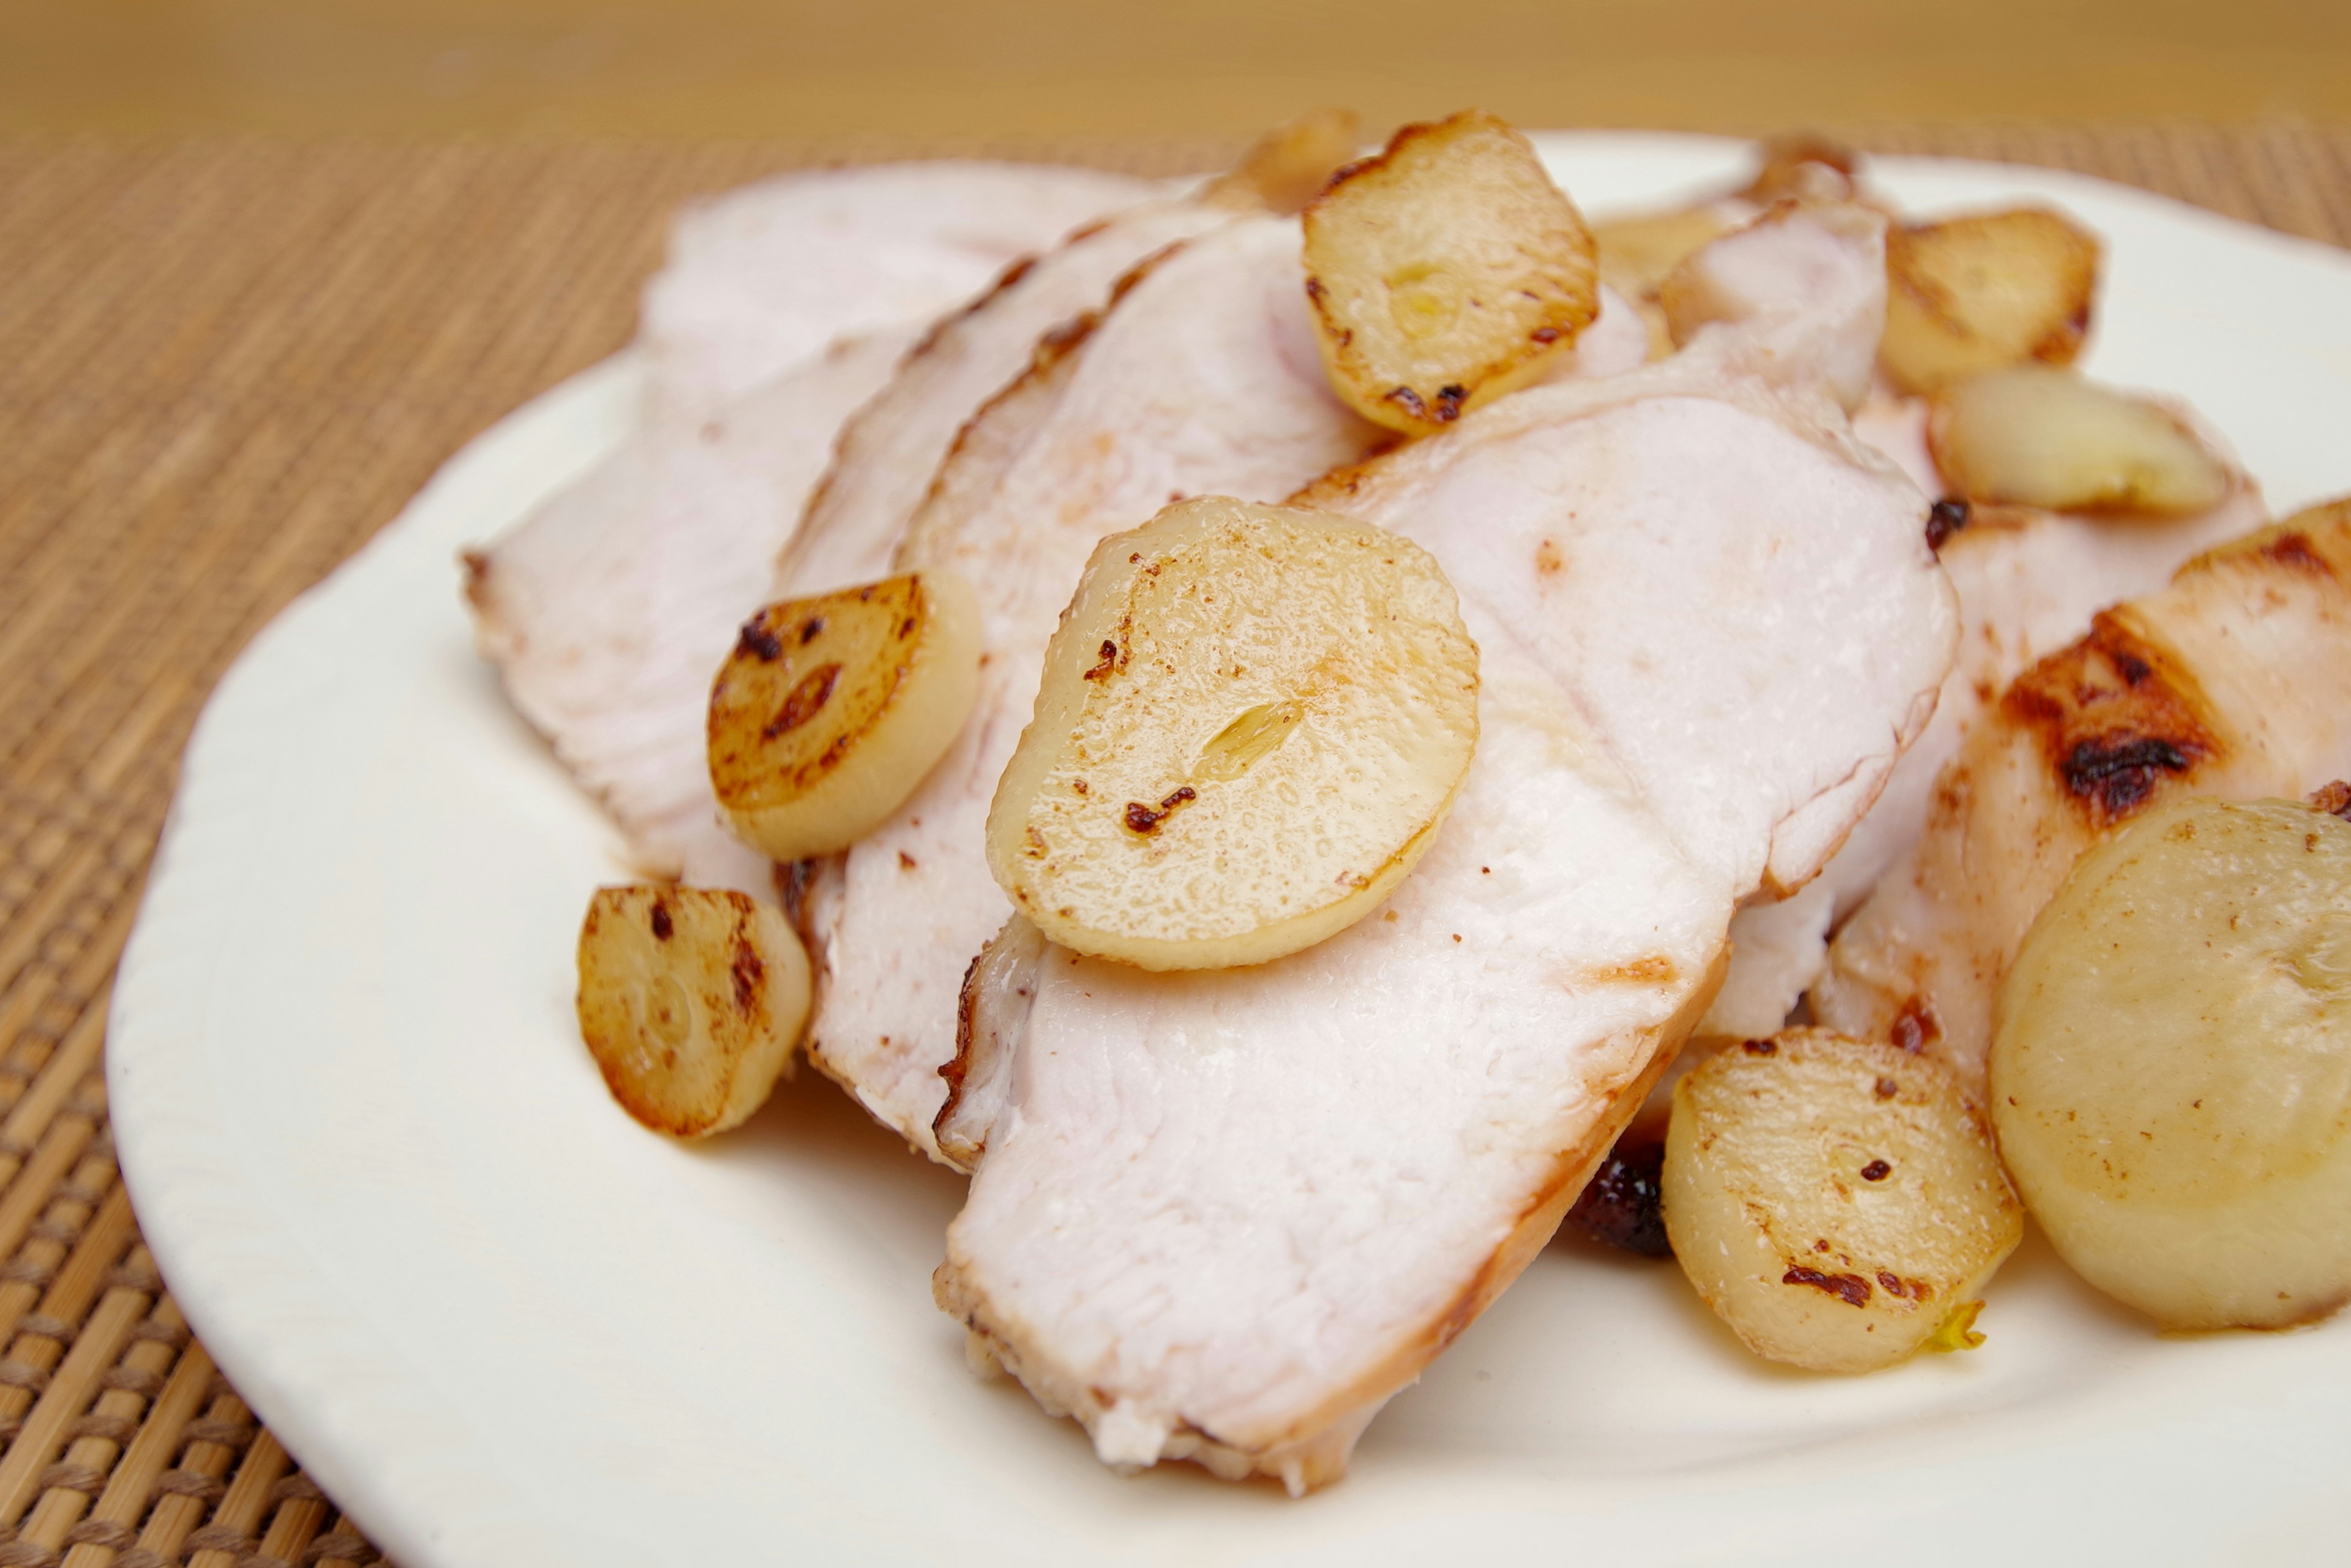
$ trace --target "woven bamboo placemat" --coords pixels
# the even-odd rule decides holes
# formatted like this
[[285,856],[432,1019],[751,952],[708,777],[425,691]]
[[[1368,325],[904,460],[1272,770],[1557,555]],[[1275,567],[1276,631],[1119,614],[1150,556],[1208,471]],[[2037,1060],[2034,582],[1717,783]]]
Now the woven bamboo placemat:
[[[275,612],[388,521],[437,465],[497,416],[623,343],[668,211],[682,197],[811,161],[1008,149],[620,143],[431,145],[182,141],[142,144],[0,141],[0,1568],[360,1564],[380,1559],[215,1373],[153,1269],[116,1173],[99,1071],[110,986],[196,710],[230,658]],[[2351,129],[1877,128],[1853,138],[1873,151],[1946,153],[2060,166],[2117,179],[2305,236],[2351,244]],[[1018,149],[1155,173],[1215,166],[1230,148],[1165,144]]]

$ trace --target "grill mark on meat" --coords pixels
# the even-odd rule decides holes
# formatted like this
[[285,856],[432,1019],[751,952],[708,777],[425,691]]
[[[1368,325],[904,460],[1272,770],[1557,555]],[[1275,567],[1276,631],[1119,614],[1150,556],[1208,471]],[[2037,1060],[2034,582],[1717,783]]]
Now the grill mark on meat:
[[[982,1121],[962,1125],[970,1094],[998,1069],[1005,1034],[1021,1020],[1005,1011],[1024,1012],[1035,997],[1034,967],[1046,947],[1032,925],[1016,916],[1006,924],[969,963],[958,988],[955,1045],[951,1056],[935,1070],[946,1088],[946,1099],[931,1123],[932,1140],[950,1166],[969,1172],[986,1149],[990,1127]],[[991,998],[998,1004],[997,1014],[988,1013]],[[992,998],[989,988],[992,978],[999,983]]]
[[2170,742],[2155,737],[2118,742],[2084,741],[2077,745],[2060,767],[2068,788],[2075,796],[2095,797],[2105,814],[2116,819],[2137,808],[2154,789],[2159,773],[2183,773],[2191,766],[2193,754]]
[[914,516],[918,519],[942,497],[942,485],[956,469],[957,458],[967,452],[972,439],[996,408],[1032,390],[1036,383],[1049,377],[1057,366],[1068,359],[1098,327],[1103,312],[1088,310],[1045,332],[1040,338],[1024,371],[986,400],[963,422],[941,459]]
[[2281,533],[2266,540],[2260,548],[2260,553],[2268,559],[2294,571],[2312,576],[2330,580],[2335,575],[2333,567],[2314,547],[2310,537],[2299,530]]
[[1585,977],[1593,984],[1673,985],[1679,978],[1679,971],[1671,957],[1664,955],[1653,954],[1591,971]]
[[[1026,282],[1045,255],[1041,251],[1018,258],[1000,272],[991,285],[962,308],[936,319],[899,361],[898,375],[904,377],[940,353],[951,336],[975,317],[997,306],[1004,295]],[[831,513],[832,499],[841,484],[842,462],[855,453],[858,422],[853,419],[844,423],[833,441],[831,458],[801,510],[802,525],[786,547],[779,580],[790,580],[803,548],[821,542],[824,530],[811,525]],[[1110,230],[1119,219],[1115,214],[1088,221],[1064,236],[1054,249],[1055,256]],[[950,454],[962,439],[959,429],[948,447]]]
[[1342,465],[1293,492],[1282,504],[1311,509],[1345,511],[1344,501],[1357,494],[1364,482],[1375,473],[1382,460],[1405,443],[1405,438],[1398,433],[1382,433],[1364,458],[1351,464]]
[[2129,625],[2123,612],[2107,612],[2095,618],[2089,636],[2025,672],[2000,701],[2004,716],[2037,737],[2052,772],[2096,828],[2109,827],[2141,811],[2168,782],[2185,779],[2224,749],[2208,716],[2211,707],[2189,673],[2160,647]]
[[2351,536],[2346,536],[2346,524],[2351,522],[2351,497],[2314,506],[2283,522],[2275,523],[2206,551],[2183,566],[2173,580],[2252,560],[2261,567],[2282,567],[2295,575],[2325,581],[2351,575]]
[[1115,280],[1102,308],[1085,311],[1040,335],[1026,369],[987,400],[966,420],[944,454],[914,516],[917,523],[943,496],[942,486],[957,468],[957,460],[997,408],[1033,392],[1039,383],[1048,379],[1093,335],[1102,321],[1134,287],[1191,242],[1178,239],[1146,256]]
[[[946,1096],[934,1121],[934,1131],[948,1124],[959,1110],[972,1061],[978,976],[989,952],[985,947],[967,963],[958,993],[955,1052],[935,1071],[946,1086]],[[967,1328],[976,1326],[967,1320]]]

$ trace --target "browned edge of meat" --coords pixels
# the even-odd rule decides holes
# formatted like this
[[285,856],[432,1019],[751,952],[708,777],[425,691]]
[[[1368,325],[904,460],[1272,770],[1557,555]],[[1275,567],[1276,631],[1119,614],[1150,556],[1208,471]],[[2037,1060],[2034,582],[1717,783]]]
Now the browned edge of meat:
[[2188,784],[2203,765],[2219,761],[2225,751],[2224,727],[2192,671],[2126,605],[2095,615],[2089,633],[2018,675],[2000,700],[2000,714],[2024,733],[2036,737],[2050,771],[2094,831],[2101,831],[2140,811],[2158,791]]
[[2298,574],[2325,579],[2351,578],[2351,496],[2314,506],[2196,556],[2180,568],[2174,580],[2255,558]]
[[[1144,278],[1182,249],[1186,242],[1177,240],[1145,256],[1119,277],[1101,309],[1083,313],[1041,334],[1024,370],[966,419],[942,459],[898,546],[896,557],[904,566],[925,539],[925,520],[957,491],[967,467],[976,469],[981,483],[993,483],[998,466],[988,456],[995,452],[1019,449],[1051,413],[1098,328]],[[845,853],[806,862],[792,872],[787,906],[810,958],[813,991],[810,1030],[803,1048],[810,1062],[856,1099],[858,1085],[829,1059],[820,1030],[832,974],[829,946],[820,928],[814,907],[829,894],[836,894],[848,861]]]
[[[1026,369],[966,419],[941,461],[899,545],[895,559],[902,570],[926,564],[914,553],[929,530],[925,522],[958,487],[964,466],[983,451],[1019,446],[1051,409],[1080,359],[1080,350],[1140,282],[1186,246],[1187,241],[1176,240],[1144,257],[1118,278],[1101,309],[1083,313],[1041,334]],[[981,470],[987,483],[994,483],[995,469],[991,464]]]
[[[2052,794],[2071,809],[2055,817],[2042,812],[2027,823],[2032,841],[2005,844],[2024,853],[2035,913],[2081,852],[2100,838],[2167,801],[2202,791],[2241,795],[2246,781],[2231,776],[2247,758],[2248,717],[2220,711],[2163,628],[2165,591],[2099,613],[2084,638],[2046,656],[2015,678],[1986,717],[2031,747]],[[2351,497],[2310,507],[2194,557],[2173,575],[2175,586],[2204,575],[2227,574],[2277,605],[2291,584],[2351,587]],[[1849,998],[1841,1027],[1886,1039],[1906,1050],[1940,1052],[1949,1021],[1937,1005],[1932,946],[1898,950],[1904,978],[1845,971]],[[1976,852],[1988,826],[1997,834],[2000,815],[1980,816],[1980,769],[2001,753],[1971,733],[1968,747],[1938,780],[1922,845],[1959,846],[1959,856],[1938,868],[1954,878]],[[1997,937],[2003,953],[1975,957],[1999,970],[2022,927]],[[1938,895],[1948,901],[1980,897],[1958,877]],[[1857,930],[1871,910],[1866,904],[1847,931]]]
[[[1512,1283],[1552,1239],[1575,1199],[1708,1010],[1728,968],[1727,943],[1681,1009],[1649,1033],[1655,1043],[1649,1061],[1630,1082],[1606,1093],[1606,1109],[1576,1144],[1557,1153],[1550,1176],[1531,1195],[1516,1223],[1450,1303],[1399,1340],[1388,1355],[1261,1447],[1244,1449],[1228,1444],[1186,1423],[1171,1440],[1167,1457],[1193,1459],[1225,1479],[1254,1474],[1280,1479],[1294,1468],[1306,1490],[1343,1479],[1355,1441],[1382,1404],[1409,1384]],[[1026,1375],[1014,1344],[987,1320],[982,1297],[966,1291],[950,1260],[934,1274],[934,1297],[942,1310],[963,1323],[986,1356],[1017,1376],[1050,1415],[1079,1414]],[[1100,1415],[1099,1399],[1088,1389],[1086,1416]]]
[[[1001,270],[990,285],[960,308],[935,319],[914,345],[901,357],[894,374],[904,374],[912,365],[933,355],[947,331],[985,308],[1005,292],[1019,284],[1036,266],[1040,256],[1033,254],[1019,257]],[[801,542],[811,538],[809,522],[824,515],[827,501],[834,487],[839,462],[857,422],[853,416],[836,432],[826,467],[802,505],[799,520],[777,560],[778,580],[788,580]],[[1061,241],[1065,246],[1099,230],[1108,219],[1098,219],[1079,228]]]

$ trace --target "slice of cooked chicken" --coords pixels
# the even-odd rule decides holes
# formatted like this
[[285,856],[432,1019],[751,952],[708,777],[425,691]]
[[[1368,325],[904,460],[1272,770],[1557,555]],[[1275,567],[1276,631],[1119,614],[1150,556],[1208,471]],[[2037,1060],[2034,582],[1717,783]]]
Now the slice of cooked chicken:
[[1958,758],[1937,780],[1927,833],[1839,934],[1812,1002],[1822,1024],[1865,1038],[1892,1039],[1943,1057],[1980,1087],[1999,982],[2030,925],[2089,843],[2160,801],[2188,795],[2295,798],[2351,772],[2351,500],[2302,513],[2189,562],[2166,589],[2097,616],[2087,637],[2042,660],[2011,684],[1969,734]]
[[1659,299],[1677,344],[1687,345],[1699,329],[1715,323],[1737,323],[1760,351],[1759,368],[1777,380],[1823,382],[1847,410],[1860,408],[1870,390],[1886,305],[1885,216],[1857,204],[1782,203],[1691,254],[1659,285]]
[[[1356,144],[1356,118],[1349,111],[1318,109],[1270,130],[1234,169],[1182,194],[1142,203],[1071,233],[1062,244],[1012,269],[970,307],[939,322],[883,392],[843,427],[833,463],[778,568],[778,591],[808,595],[879,578],[888,571],[904,525],[919,506],[956,434],[984,402],[1019,375],[1044,334],[1102,306],[1118,279],[1156,250],[1251,213],[1293,214]],[[1619,340],[1604,340],[1604,351],[1622,351]]]
[[1151,517],[1173,497],[1206,492],[1275,500],[1336,464],[1354,460],[1384,437],[1340,403],[1325,384],[1301,283],[1296,221],[1248,216],[1164,252],[1121,283],[1108,309],[1047,338],[1029,371],[964,427],[897,554],[899,570],[953,570],[976,588],[983,609],[985,657],[978,701],[957,742],[896,816],[846,853],[815,866],[799,904],[820,979],[809,1052],[880,1120],[935,1157],[932,1124],[946,1093],[937,1071],[955,1055],[958,991],[967,966],[1010,913],[984,861],[982,827],[998,778],[1033,705],[1047,643],[1098,538]]
[[[959,745],[893,823],[849,852],[803,868],[799,906],[820,979],[811,1055],[918,1150],[938,1156],[933,1124],[946,1092],[937,1072],[956,1052],[956,1000],[967,965],[1010,911],[986,869],[978,832],[1003,763],[1029,716],[1046,643],[1096,538],[1149,517],[1176,494],[1219,493],[1270,499],[1389,438],[1343,411],[1322,380],[1299,284],[1296,229],[1260,217],[1246,220],[1247,235],[1211,235],[1135,273],[1101,322],[1048,340],[1029,376],[973,418],[934,481],[901,566],[946,565],[973,578],[985,603],[1001,607],[978,707]],[[1553,376],[1572,380],[1612,374],[1641,363],[1646,340],[1635,314],[1605,290],[1602,314]],[[839,543],[790,552],[795,573],[871,555],[876,530],[841,513]]]
[[932,162],[786,172],[691,204],[673,222],[667,264],[644,288],[641,338],[649,358],[648,409],[657,417],[693,423],[714,416],[841,337],[925,319],[983,288],[993,275],[1097,215],[1141,201],[1151,193],[1148,183],[1092,169],[977,162]]
[[621,822],[645,873],[773,897],[765,860],[738,846],[720,827],[704,755],[708,690],[741,622],[768,597],[776,553],[824,467],[831,436],[844,414],[880,390],[914,335],[904,329],[844,340],[697,429],[668,427],[638,436],[487,549],[466,553],[467,591],[481,653],[499,667],[510,700],[551,742],[559,758]]
[[1233,208],[1186,197],[1144,203],[1073,234],[1065,243],[1008,272],[979,299],[935,325],[883,391],[842,426],[831,466],[778,566],[778,592],[806,596],[887,576],[904,526],[918,507],[956,434],[982,403],[1022,372],[1039,339],[1050,330],[1102,306],[1112,287],[1125,272],[1163,247],[1234,221]]
[[973,971],[972,1054],[945,1126],[959,1149],[985,1149],[937,1282],[940,1301],[1050,1409],[1078,1416],[1113,1465],[1192,1457],[1224,1477],[1268,1473],[1297,1490],[1335,1479],[1369,1417],[1505,1288],[1543,1242],[1713,991],[1735,901],[1759,884],[1800,885],[1845,835],[1928,716],[1957,631],[1949,588],[1924,543],[1925,501],[1896,470],[1854,440],[1827,396],[1773,384],[1783,370],[1741,333],[1716,333],[1677,360],[1607,382],[1534,388],[1310,489],[1302,499],[1396,529],[1438,557],[1482,653],[1481,743],[1449,821],[1385,911],[1319,946],[1255,968],[1158,976],[1074,956],[1016,927]]
[[[1230,219],[1228,211],[1166,201],[1117,214],[1004,277],[981,298],[932,329],[909,353],[912,327],[843,340],[700,426],[659,422],[492,547],[467,557],[481,649],[501,668],[510,697],[620,821],[646,872],[773,897],[768,864],[721,828],[704,758],[709,687],[740,622],[776,593],[777,557],[806,508],[815,538],[804,553],[810,591],[883,576],[891,549],[960,423],[978,401],[1019,372],[1039,333],[1100,301],[1119,272],[1179,235]],[[843,297],[833,306],[852,316],[876,307]]]
[[2266,515],[2257,486],[2242,476],[2228,502],[2206,514],[2180,519],[2109,519],[2009,507],[1976,507],[1966,526],[1942,541],[1938,554],[1959,594],[1962,623],[1958,656],[1927,729],[1903,757],[1876,803],[1814,882],[1792,900],[1749,904],[1732,925],[1733,956],[1724,986],[1701,1028],[1704,1033],[1754,1037],[1774,1033],[1826,963],[1828,933],[1855,910],[1924,832],[1936,778],[1959,751],[1964,736],[1987,704],[2026,667],[2079,634],[2097,610],[2159,587],[2187,559],[2258,524]]

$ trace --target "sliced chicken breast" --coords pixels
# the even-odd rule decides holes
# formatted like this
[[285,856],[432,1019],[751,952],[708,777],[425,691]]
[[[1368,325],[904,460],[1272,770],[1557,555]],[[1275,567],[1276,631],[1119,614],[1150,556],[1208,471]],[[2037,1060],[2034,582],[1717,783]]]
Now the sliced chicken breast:
[[2031,924],[2089,843],[2162,800],[2183,795],[2297,797],[2351,772],[2351,502],[2338,502],[2261,530],[2188,564],[2166,589],[2096,616],[2088,636],[2039,662],[2011,684],[1970,731],[1957,759],[1937,779],[1926,834],[1839,933],[1812,1004],[1822,1024],[1865,1038],[1891,1039],[1942,1057],[1980,1085],[1999,983]]
[[712,417],[841,337],[926,319],[978,291],[998,272],[1095,216],[1146,199],[1153,186],[1127,176],[1072,167],[956,161],[786,172],[688,205],[672,225],[667,265],[646,285],[640,337],[649,359],[648,409],[656,419],[693,423]]
[[958,431],[983,403],[1023,371],[1040,336],[1102,306],[1118,278],[1157,250],[1234,220],[1234,209],[1186,197],[1143,203],[1071,235],[1066,242],[1010,270],[970,306],[936,324],[882,392],[842,426],[832,462],[778,568],[778,591],[795,595],[820,593],[886,576],[905,526],[919,507]]
[[1538,1249],[1714,991],[1736,901],[1757,886],[1807,881],[1861,815],[1929,712],[1956,637],[1956,608],[1923,538],[1925,503],[1906,477],[1852,438],[1832,398],[1789,382],[1786,340],[1717,329],[1676,360],[1609,381],[1534,388],[1306,492],[1303,500],[1396,528],[1438,557],[1481,650],[1480,747],[1437,842],[1385,910],[1320,946],[1256,968],[1159,976],[1074,956],[1015,926],[975,969],[958,1094],[942,1124],[979,1165],[937,1282],[940,1301],[1050,1409],[1084,1421],[1103,1460],[1125,1467],[1192,1457],[1222,1476],[1274,1475],[1296,1491],[1336,1478],[1370,1416],[1504,1289]]
[[1708,323],[1736,323],[1753,348],[1757,369],[1776,381],[1824,386],[1848,410],[1861,407],[1869,392],[1885,316],[1885,216],[1873,209],[1846,204],[1781,204],[1692,254],[1661,285],[1661,300],[1677,342],[1687,343]]
[[2242,476],[2229,500],[2210,512],[2179,519],[2088,517],[2011,507],[1976,507],[1969,525],[1942,542],[1938,554],[1958,591],[1962,624],[1958,656],[1928,728],[1902,758],[1880,798],[1814,883],[1789,900],[1751,904],[1733,921],[1731,966],[1721,991],[1700,1028],[1706,1033],[1752,1037],[1773,1034],[1825,965],[1829,933],[1858,905],[1925,831],[1935,780],[1988,703],[2030,664],[2080,634],[2097,610],[2158,588],[2190,556],[2255,527],[2266,515],[2257,486]]
[[1276,500],[1334,465],[1354,460],[1384,438],[1330,393],[1311,332],[1294,220],[1252,215],[1165,251],[1123,281],[1110,308],[1046,339],[1025,376],[996,398],[960,433],[896,555],[901,570],[953,569],[976,586],[983,608],[985,656],[978,703],[955,746],[893,819],[840,857],[812,868],[798,903],[820,979],[808,1051],[881,1121],[935,1157],[932,1124],[946,1094],[938,1070],[955,1056],[959,987],[967,966],[1010,911],[985,865],[982,826],[999,774],[1031,712],[1046,644],[1097,539],[1145,520],[1174,497],[1207,492]]
[[915,334],[903,329],[842,340],[719,416],[695,427],[667,426],[637,437],[488,549],[466,554],[466,587],[480,651],[500,669],[509,698],[623,828],[645,873],[774,896],[766,862],[721,829],[705,758],[705,716],[710,685],[743,620],[768,597],[777,552],[819,478],[842,416],[880,390]]
[[[999,166],[928,165],[789,179],[783,190],[724,200],[682,225],[718,224],[710,266],[736,265],[730,244],[782,245],[791,221],[806,225],[799,244],[852,243],[862,222],[897,235],[869,277],[835,277],[820,299],[814,277],[800,279],[793,308],[814,355],[714,417],[660,421],[490,549],[468,555],[469,588],[482,652],[500,667],[510,698],[622,825],[645,872],[773,897],[769,867],[721,827],[705,762],[705,716],[711,680],[743,620],[774,594],[778,555],[809,509],[821,542],[810,552],[820,570],[871,567],[810,586],[812,591],[883,575],[896,538],[960,423],[977,402],[1019,372],[1038,333],[1099,300],[1119,271],[1173,237],[1230,215],[1185,203],[1155,203],[1096,225],[1085,238],[1011,270],[980,299],[928,331],[908,323],[831,342],[814,335],[821,315],[853,320],[914,305],[918,313],[952,300],[926,291],[972,276],[968,234],[926,275],[901,267],[923,231],[896,204],[944,190],[968,203],[1009,188]],[[1116,190],[1081,170],[1073,183],[1044,179],[1041,212],[1061,212],[1073,191]],[[999,231],[999,237],[1025,233],[1018,203]]]
[[[1028,376],[973,418],[935,477],[897,562],[905,567],[948,565],[970,577],[994,613],[980,703],[959,744],[893,822],[843,855],[801,868],[798,902],[820,977],[811,1051],[876,1117],[937,1158],[934,1124],[947,1090],[937,1073],[956,1056],[959,988],[974,955],[1010,912],[984,864],[980,831],[998,776],[1030,712],[1046,642],[1097,538],[1146,519],[1176,494],[1222,493],[1268,500],[1390,438],[1343,411],[1322,377],[1303,299],[1295,225],[1260,215],[1239,220],[1246,234],[1207,235],[1138,270],[1101,321],[1050,337]],[[849,473],[883,460],[894,437],[885,429],[869,446],[852,434],[786,566],[794,591],[835,576],[878,575],[890,476]],[[1552,373],[1554,379],[1587,379],[1638,366],[1646,342],[1635,313],[1605,291],[1602,314]],[[1171,214],[1139,209],[1103,230],[1134,225],[1127,237],[1198,222],[1210,207]],[[1037,266],[1079,272],[1099,264],[1082,238]],[[869,414],[877,414],[907,383],[904,374]]]

